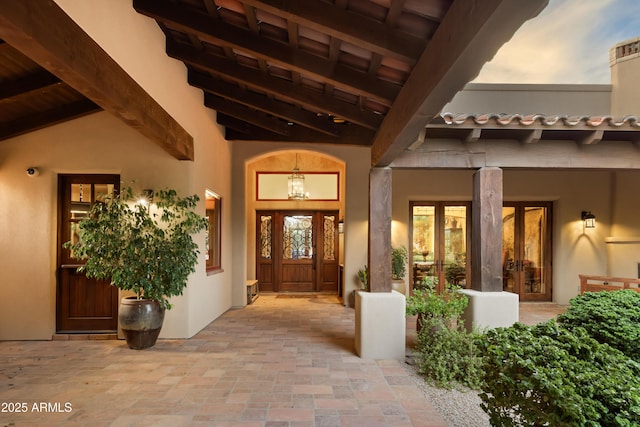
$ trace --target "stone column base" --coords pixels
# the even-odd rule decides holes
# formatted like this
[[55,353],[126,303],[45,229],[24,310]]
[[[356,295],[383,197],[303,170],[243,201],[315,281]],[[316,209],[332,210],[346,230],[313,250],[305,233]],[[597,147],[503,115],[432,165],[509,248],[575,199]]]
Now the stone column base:
[[468,289],[464,289],[459,291],[469,297],[469,304],[462,316],[467,330],[471,330],[472,325],[482,328],[508,327],[519,321],[519,298],[517,294],[506,292],[484,292]]
[[405,296],[397,291],[387,292],[369,292],[357,291],[356,295],[355,310],[355,348],[358,356],[365,359],[389,359],[404,360],[406,345],[406,315],[405,311],[406,301]]

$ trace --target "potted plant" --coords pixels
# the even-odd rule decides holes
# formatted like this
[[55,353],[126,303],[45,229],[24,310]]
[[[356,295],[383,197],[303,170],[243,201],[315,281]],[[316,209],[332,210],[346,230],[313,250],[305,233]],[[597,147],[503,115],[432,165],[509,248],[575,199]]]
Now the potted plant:
[[359,281],[361,285],[361,290],[366,291],[368,291],[368,269],[367,264],[360,269],[358,270],[357,274]]
[[392,289],[406,295],[406,288],[404,280],[406,273],[406,269],[408,261],[408,252],[405,246],[398,247],[392,247],[391,259],[392,281]]
[[86,259],[86,263],[78,269],[85,272],[88,277],[111,280],[111,284],[122,290],[131,291],[136,295],[121,299],[118,320],[129,347],[135,349],[149,348],[155,344],[163,322],[165,310],[171,308],[168,298],[182,294],[190,274],[195,271],[199,251],[191,235],[207,228],[207,220],[193,211],[199,199],[196,195],[181,197],[172,189],[158,191],[153,197],[153,204],[138,202],[131,187],[127,187],[118,194],[107,196],[105,200],[93,206],[88,217],[78,224],[79,240],[74,244],[67,242],[64,246],[70,249],[74,258]]
[[[360,286],[360,290],[364,291],[368,291],[368,269],[367,265],[365,265],[357,271],[357,276]],[[349,295],[348,305],[351,307],[355,307],[355,299],[357,290],[353,290]]]
[[406,298],[406,312],[407,316],[418,316],[416,327],[418,333],[427,323],[432,327],[445,327],[450,328],[458,321],[468,304],[468,297],[459,292],[460,287],[452,284],[446,284],[444,292],[438,293],[436,289],[437,278],[433,276],[427,276],[422,287],[414,289],[413,295]]

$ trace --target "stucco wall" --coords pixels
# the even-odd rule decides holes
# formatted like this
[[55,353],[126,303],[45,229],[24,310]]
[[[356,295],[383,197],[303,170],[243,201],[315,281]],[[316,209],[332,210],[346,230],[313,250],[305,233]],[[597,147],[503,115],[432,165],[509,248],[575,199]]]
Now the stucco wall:
[[[0,234],[2,238],[0,266],[4,272],[0,284],[0,339],[50,339],[55,330],[55,250],[57,173],[119,173],[124,181],[135,179],[146,188],[172,187],[187,194],[198,194],[204,200],[205,189],[209,188],[222,196],[223,202],[231,198],[231,155],[229,143],[225,141],[215,120],[215,112],[203,107],[201,91],[188,86],[185,65],[166,56],[164,35],[154,21],[135,12],[129,0],[97,0],[89,2],[58,0],[58,4],[160,104],[194,137],[195,162],[181,162],[174,159],[133,129],[107,113],[100,113],[5,141],[0,146]],[[190,337],[231,306],[231,209],[223,209],[222,228],[222,273],[206,276],[202,249],[197,272],[191,276],[184,296],[172,299],[175,308],[167,313],[161,337]],[[24,171],[27,166],[39,166],[43,171],[39,177],[28,180]],[[205,237],[203,232],[196,241],[203,247]],[[204,215],[204,201],[198,207]]]
[[613,187],[615,191],[611,206],[612,210],[611,219],[611,233],[607,242],[608,255],[610,265],[608,274],[618,277],[636,278],[640,276],[638,266],[640,262],[640,194],[638,190],[640,183],[640,171],[625,171],[616,173]]
[[489,84],[469,83],[443,108],[443,112],[474,114],[496,113],[517,114],[525,115],[530,114],[563,115],[605,115],[610,114],[611,85],[578,85],[526,84]]
[[[640,86],[638,84],[640,73],[640,53],[637,53],[617,59],[611,63],[611,80],[614,88],[611,99],[611,114],[617,116],[635,115],[636,117],[640,117]],[[632,43],[633,39],[628,41]],[[640,37],[636,40],[640,41]]]

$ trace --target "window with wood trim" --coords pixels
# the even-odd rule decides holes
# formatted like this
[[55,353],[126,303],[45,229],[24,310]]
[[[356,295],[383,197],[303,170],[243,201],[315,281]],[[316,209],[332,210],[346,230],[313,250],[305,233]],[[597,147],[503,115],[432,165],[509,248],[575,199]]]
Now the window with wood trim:
[[222,214],[221,209],[221,197],[210,190],[206,190],[206,216],[208,223],[206,242],[206,266],[207,272],[221,270],[221,218]]

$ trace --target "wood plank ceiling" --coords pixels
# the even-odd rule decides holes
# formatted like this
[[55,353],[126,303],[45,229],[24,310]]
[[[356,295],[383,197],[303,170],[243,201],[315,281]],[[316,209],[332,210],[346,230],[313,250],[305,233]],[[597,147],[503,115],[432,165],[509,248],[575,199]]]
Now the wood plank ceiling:
[[4,41],[0,39],[0,140],[6,139],[101,110],[99,106],[86,98],[60,79],[43,68]]

